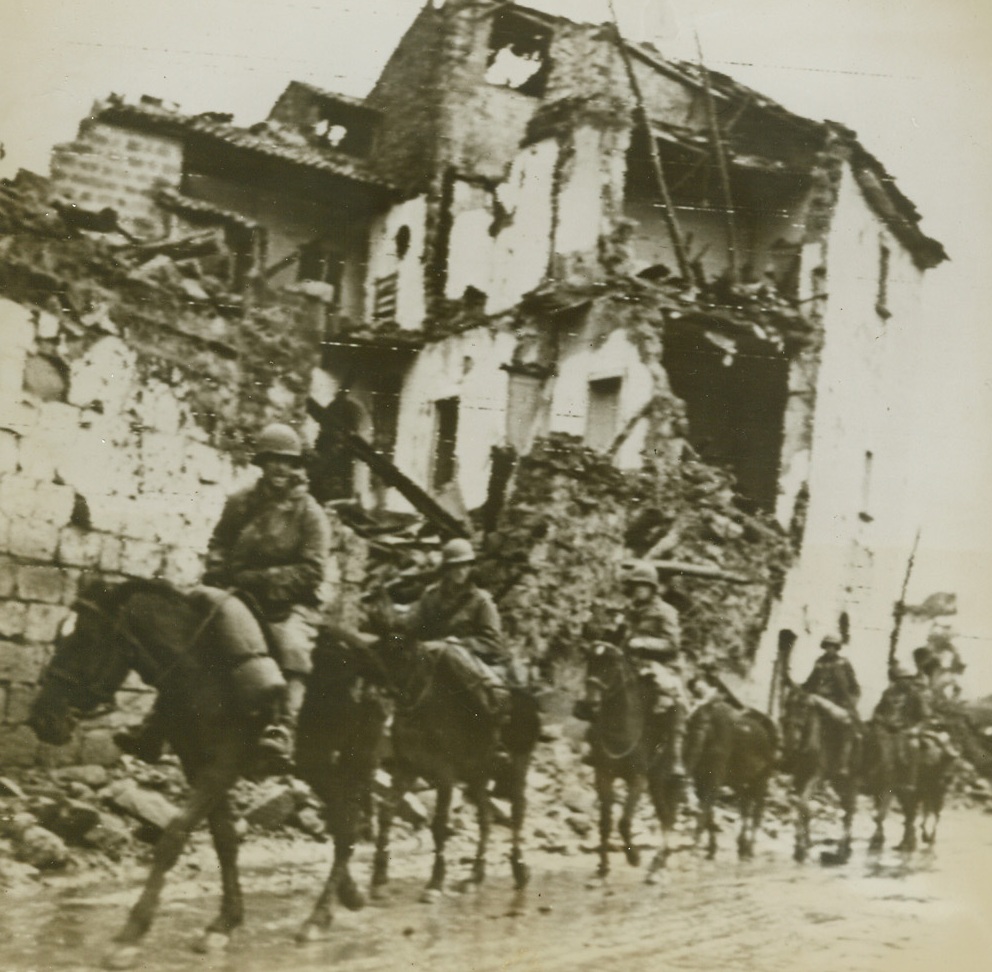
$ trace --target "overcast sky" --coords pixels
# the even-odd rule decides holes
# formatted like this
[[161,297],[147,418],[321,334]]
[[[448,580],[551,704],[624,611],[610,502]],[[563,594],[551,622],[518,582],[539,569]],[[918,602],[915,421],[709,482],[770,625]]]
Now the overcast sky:
[[[992,477],[992,330],[988,320],[992,297],[992,124],[992,4],[987,0],[615,0],[626,33],[639,39],[652,39],[668,57],[694,58],[697,30],[709,65],[765,92],[801,114],[846,122],[882,160],[924,214],[924,230],[943,241],[954,261],[932,274],[927,306],[935,321],[946,322],[947,342],[933,348],[932,428],[920,431],[930,445],[920,454],[921,477],[938,470],[921,549],[917,594],[956,587],[964,604],[959,626],[989,657],[992,678]],[[147,93],[177,102],[187,111],[231,110],[242,125],[262,119],[285,84],[295,78],[358,96],[366,93],[395,44],[422,4],[422,0],[174,0],[157,6],[128,0],[2,0],[0,108],[1,175],[10,176],[21,166],[45,172],[52,143],[71,139],[94,99],[112,91],[135,97]],[[602,21],[609,17],[607,0],[532,0],[531,6],[585,20]]]

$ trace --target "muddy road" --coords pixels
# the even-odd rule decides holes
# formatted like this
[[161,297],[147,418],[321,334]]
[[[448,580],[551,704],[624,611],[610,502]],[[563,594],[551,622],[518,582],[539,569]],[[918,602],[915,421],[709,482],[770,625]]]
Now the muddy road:
[[[659,970],[767,972],[873,972],[877,970],[978,972],[992,966],[992,817],[975,810],[952,810],[944,817],[938,850],[906,857],[890,849],[877,858],[866,855],[867,815],[862,813],[854,857],[844,868],[792,863],[787,831],[763,835],[755,861],[739,865],[731,853],[731,831],[724,827],[722,858],[709,863],[690,850],[685,835],[661,886],[645,887],[642,871],[627,867],[619,853],[607,882],[592,880],[596,858],[577,844],[566,853],[530,852],[533,880],[526,892],[512,892],[502,834],[491,851],[489,885],[462,893],[455,886],[471,847],[467,834],[454,838],[450,857],[451,891],[433,905],[418,902],[430,865],[429,837],[416,835],[396,844],[389,898],[355,914],[339,910],[326,940],[298,947],[292,939],[319,889],[330,848],[314,842],[247,842],[242,850],[248,920],[225,954],[195,956],[189,947],[217,907],[214,866],[206,841],[200,835],[167,888],[160,918],[150,934],[138,967],[151,972],[194,969],[251,972],[275,970],[429,970],[433,972],[548,972],[584,970]],[[109,939],[135,896],[143,869],[129,864],[113,881],[91,882],[52,875],[6,892],[0,916],[0,972],[97,969]],[[370,851],[364,846],[357,856],[356,877],[367,879]]]

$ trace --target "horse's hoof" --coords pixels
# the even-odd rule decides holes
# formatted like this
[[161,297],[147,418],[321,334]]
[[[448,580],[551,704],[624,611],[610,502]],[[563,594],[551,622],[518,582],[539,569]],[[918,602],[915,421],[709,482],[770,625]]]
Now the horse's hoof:
[[307,920],[297,933],[295,942],[299,945],[303,945],[324,940],[329,937],[329,932],[330,922],[322,923]]
[[434,888],[425,888],[420,897],[420,902],[424,904],[434,904],[441,900],[443,893],[440,889]]
[[522,890],[529,884],[531,873],[529,866],[522,862],[515,862],[512,866],[515,890]]
[[634,847],[629,847],[625,849],[626,860],[631,867],[639,867],[641,863],[641,858],[640,851]]
[[794,848],[793,858],[796,863],[804,863],[807,858],[807,852],[805,848]]
[[351,911],[358,911],[364,908],[366,904],[366,899],[355,883],[350,880],[341,884],[338,888],[337,894],[339,902],[347,909]]
[[869,842],[868,849],[869,853],[874,854],[878,854],[882,852],[884,845],[884,839],[877,839],[873,837]]
[[226,933],[217,931],[206,931],[193,945],[193,950],[199,954],[214,954],[224,951],[230,943],[230,935]]
[[138,963],[140,949],[134,945],[122,945],[114,948],[104,956],[102,964],[103,968],[113,970],[125,970],[134,968]]

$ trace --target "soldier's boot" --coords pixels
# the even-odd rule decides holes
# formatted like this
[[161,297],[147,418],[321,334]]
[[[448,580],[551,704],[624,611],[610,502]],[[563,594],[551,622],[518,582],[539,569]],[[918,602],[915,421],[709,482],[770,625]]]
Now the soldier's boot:
[[287,686],[282,708],[273,723],[264,730],[258,744],[258,750],[273,771],[287,771],[292,768],[297,723],[305,695],[306,683],[302,676],[286,673]]
[[157,763],[162,756],[165,742],[165,719],[159,709],[157,701],[141,723],[120,730],[113,735],[113,742],[120,751],[150,764]]

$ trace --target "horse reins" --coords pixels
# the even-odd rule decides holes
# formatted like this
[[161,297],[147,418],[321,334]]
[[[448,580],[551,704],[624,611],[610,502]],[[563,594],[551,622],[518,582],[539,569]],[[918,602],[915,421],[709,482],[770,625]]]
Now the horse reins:
[[[604,699],[623,693],[629,680],[624,677],[624,673],[621,665],[621,670],[618,676],[610,685],[606,685],[601,679],[593,677],[587,678],[587,682],[597,684],[600,688]],[[634,741],[627,749],[620,752],[611,752],[601,734],[599,741],[600,746],[607,758],[615,761],[625,758],[633,752],[641,741],[643,730],[640,734],[636,735]],[[617,682],[621,683],[618,687]]]

